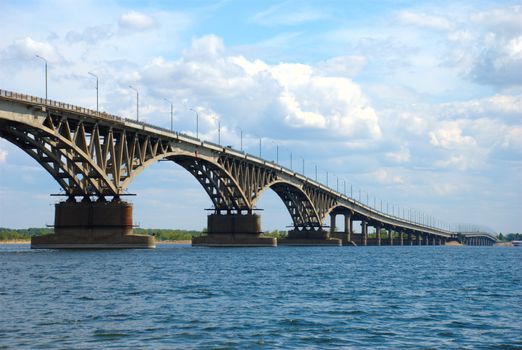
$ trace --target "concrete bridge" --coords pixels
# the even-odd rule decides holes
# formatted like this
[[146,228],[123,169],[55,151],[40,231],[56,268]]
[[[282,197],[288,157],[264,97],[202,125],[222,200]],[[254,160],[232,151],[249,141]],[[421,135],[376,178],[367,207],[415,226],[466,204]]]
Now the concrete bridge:
[[[32,248],[145,248],[154,246],[154,237],[133,235],[132,205],[122,200],[131,181],[150,165],[161,160],[169,160],[180,165],[197,179],[212,201],[214,210],[208,217],[208,236],[193,238],[193,245],[214,246],[273,246],[277,244],[300,245],[382,245],[386,244],[423,245],[440,245],[455,236],[449,231],[383,213],[283,166],[240,151],[145,123],[119,117],[51,100],[0,90],[0,136],[19,147],[37,161],[62,186],[66,199],[55,206],[54,234],[32,238]],[[261,218],[255,213],[257,201],[267,189],[273,190],[285,204],[294,225],[285,241],[261,236]],[[345,223],[343,232],[334,232],[336,216],[342,216]],[[355,235],[353,228],[354,221],[360,222],[361,230]],[[325,221],[330,216],[330,230],[325,230]],[[375,228],[374,238],[369,234],[369,227]]]
[[456,232],[454,235],[454,239],[465,245],[474,246],[491,246],[498,242],[496,236],[490,233],[476,231],[478,232]]

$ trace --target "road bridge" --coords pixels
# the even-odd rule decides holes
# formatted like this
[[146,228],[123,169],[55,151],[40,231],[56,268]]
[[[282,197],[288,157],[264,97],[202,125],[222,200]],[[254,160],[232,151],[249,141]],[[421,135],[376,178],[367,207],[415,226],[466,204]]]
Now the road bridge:
[[[208,217],[208,235],[193,239],[193,245],[216,246],[273,246],[277,244],[388,245],[439,245],[454,237],[450,231],[387,214],[375,209],[281,165],[244,152],[152,125],[68,104],[3,90],[0,90],[0,136],[17,146],[33,158],[60,184],[66,199],[55,206],[54,235],[33,237],[32,248],[103,248],[154,247],[153,237],[134,235],[132,231],[132,204],[122,200],[130,183],[147,167],[160,160],[168,160],[179,164],[197,179],[213,203],[213,211]],[[260,216],[255,212],[257,201],[267,189],[274,190],[286,207],[294,224],[286,239],[278,242],[273,238],[262,237]],[[335,232],[335,219],[341,215],[345,222],[343,232]],[[353,221],[361,222],[361,233],[354,234]],[[325,229],[325,222],[329,216],[332,224],[329,230]],[[368,234],[368,227],[375,227],[375,238]]]
[[474,246],[491,246],[498,242],[496,236],[490,233],[477,231],[478,232],[458,232],[454,233],[454,239],[465,245]]

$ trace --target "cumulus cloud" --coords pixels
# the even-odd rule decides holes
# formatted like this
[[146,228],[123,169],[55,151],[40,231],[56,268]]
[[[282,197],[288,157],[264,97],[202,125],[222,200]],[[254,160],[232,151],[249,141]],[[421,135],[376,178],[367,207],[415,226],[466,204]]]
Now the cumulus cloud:
[[380,183],[385,184],[401,184],[404,182],[401,176],[397,175],[393,175],[389,170],[381,169],[379,169],[373,173],[373,177]]
[[464,146],[475,146],[476,142],[474,138],[470,136],[462,135],[462,130],[458,122],[449,122],[443,124],[440,128],[434,131],[429,133],[430,139],[430,143],[435,146],[444,148],[448,149],[453,148]]
[[235,123],[232,118],[240,117],[242,124],[248,123],[253,129],[278,128],[312,130],[316,132],[326,131],[335,136],[347,136],[355,138],[379,138],[381,134],[378,115],[364,95],[360,87],[349,78],[340,76],[326,76],[312,65],[293,63],[269,64],[259,59],[250,60],[242,56],[228,54],[221,38],[213,35],[193,39],[192,47],[183,51],[183,57],[172,62],[161,58],[152,61],[142,72],[145,84],[167,90],[173,89],[179,100],[188,99],[199,96],[220,115]]
[[405,163],[409,162],[411,157],[409,148],[403,145],[397,152],[390,152],[386,153],[386,157],[392,161],[396,163]]
[[73,30],[68,32],[65,36],[65,40],[69,43],[73,44],[79,42],[85,42],[89,44],[94,44],[102,40],[110,39],[113,35],[111,28],[107,26],[92,26],[84,29],[85,30],[79,31]]
[[345,76],[350,77],[355,75],[360,72],[363,68],[366,61],[366,57],[359,55],[354,56],[342,56],[336,57],[320,62],[315,65],[315,69],[319,74],[324,75],[341,76]]
[[451,45],[448,55],[447,61],[460,67],[464,76],[478,83],[504,87],[518,85],[522,85],[522,21],[520,21],[522,14],[521,6],[493,8],[487,11],[475,12],[470,15],[472,28],[463,25],[448,37]]
[[127,29],[136,30],[144,30],[152,28],[156,25],[156,21],[150,16],[141,12],[134,11],[130,11],[121,15],[119,22],[120,27]]
[[2,54],[4,58],[17,61],[17,60],[21,60],[34,59],[35,55],[39,55],[46,58],[50,62],[58,62],[63,60],[63,59],[54,46],[47,42],[38,41],[30,37],[25,37],[25,38],[16,40],[10,45],[6,49]]

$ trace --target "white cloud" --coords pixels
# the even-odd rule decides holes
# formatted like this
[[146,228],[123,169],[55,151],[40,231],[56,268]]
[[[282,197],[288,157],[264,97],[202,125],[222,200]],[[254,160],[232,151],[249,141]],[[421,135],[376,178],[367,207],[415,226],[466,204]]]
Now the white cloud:
[[50,63],[54,63],[62,61],[63,59],[56,49],[50,43],[36,40],[30,37],[26,37],[24,38],[15,40],[5,51],[2,55],[3,56],[8,59],[17,61],[18,60],[24,60],[33,59],[37,55],[44,57]]
[[329,16],[323,9],[315,8],[309,8],[305,7],[297,8],[290,2],[284,2],[274,5],[265,10],[259,12],[252,17],[252,21],[259,24],[267,26],[286,26],[295,25],[327,19]]
[[144,30],[152,28],[156,25],[156,21],[150,16],[146,14],[139,12],[135,11],[131,11],[121,15],[119,22],[120,26],[127,29],[138,30]]
[[518,153],[522,153],[522,126],[509,127],[505,135],[504,139],[502,143],[502,147],[506,149],[512,149]]
[[398,16],[399,21],[407,24],[439,30],[449,30],[453,27],[451,24],[446,18],[429,14],[415,12],[409,11],[402,11]]
[[390,152],[386,153],[386,157],[392,161],[398,163],[406,163],[410,161],[410,157],[411,157],[409,148],[403,145],[404,146],[401,146],[400,150],[396,152]]
[[[364,95],[358,85],[348,78],[340,76],[325,76],[312,65],[293,63],[270,64],[258,59],[250,60],[242,56],[229,54],[220,37],[209,35],[193,40],[191,48],[184,50],[181,58],[174,61],[168,61],[162,58],[152,60],[141,73],[145,85],[161,89],[160,95],[169,90],[169,95],[177,96],[177,100],[191,100],[190,104],[197,104],[193,96],[203,97],[206,105],[231,123],[257,129],[259,133],[269,133],[262,130],[287,129],[313,130],[316,134],[307,137],[323,137],[322,129],[331,136],[344,136],[369,140],[381,137],[378,115]],[[241,120],[236,120],[237,116],[241,116]]]
[[462,135],[462,131],[461,127],[458,122],[448,122],[443,124],[440,128],[434,131],[429,133],[430,139],[430,143],[435,146],[444,148],[449,149],[464,146],[475,146],[476,142],[474,138],[470,136]]
[[6,150],[0,149],[0,164],[3,163],[5,163],[7,158],[7,154],[8,154]]
[[355,75],[360,72],[363,68],[366,61],[366,57],[359,55],[357,56],[342,56],[336,57],[320,62],[314,67],[319,74],[324,75],[341,76],[345,76],[350,77]]
[[385,184],[401,184],[404,182],[401,176],[397,175],[393,175],[390,171],[383,169],[379,169],[373,173],[373,177],[380,183]]

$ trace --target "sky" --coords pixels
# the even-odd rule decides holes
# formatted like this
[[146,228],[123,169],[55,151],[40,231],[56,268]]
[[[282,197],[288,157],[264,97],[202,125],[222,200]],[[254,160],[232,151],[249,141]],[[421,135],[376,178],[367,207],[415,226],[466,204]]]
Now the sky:
[[[140,120],[170,128],[170,102],[174,105],[174,129],[194,135],[196,127],[194,108],[199,113],[199,137],[217,143],[218,122],[221,126],[221,143],[239,148],[241,130],[246,151],[258,156],[260,137],[262,157],[274,161],[279,147],[279,162],[315,179],[315,166],[319,180],[333,188],[389,212],[416,210],[447,224],[472,223],[505,233],[522,231],[522,2],[518,1],[230,1],[0,1],[0,88],[38,96],[45,94],[43,61],[34,56],[46,57],[49,65],[48,98],[96,109],[95,79],[88,72],[99,76],[100,109],[124,117],[135,117],[135,93],[128,85],[138,88],[140,95]],[[211,202],[202,188],[188,172],[172,162],[160,162],[145,170],[129,187],[134,205],[134,222],[144,228],[203,229]],[[34,160],[5,140],[0,138],[0,227],[24,228],[52,225],[58,185]],[[266,190],[259,202],[264,230],[285,229],[291,224],[290,216],[274,192]]]

